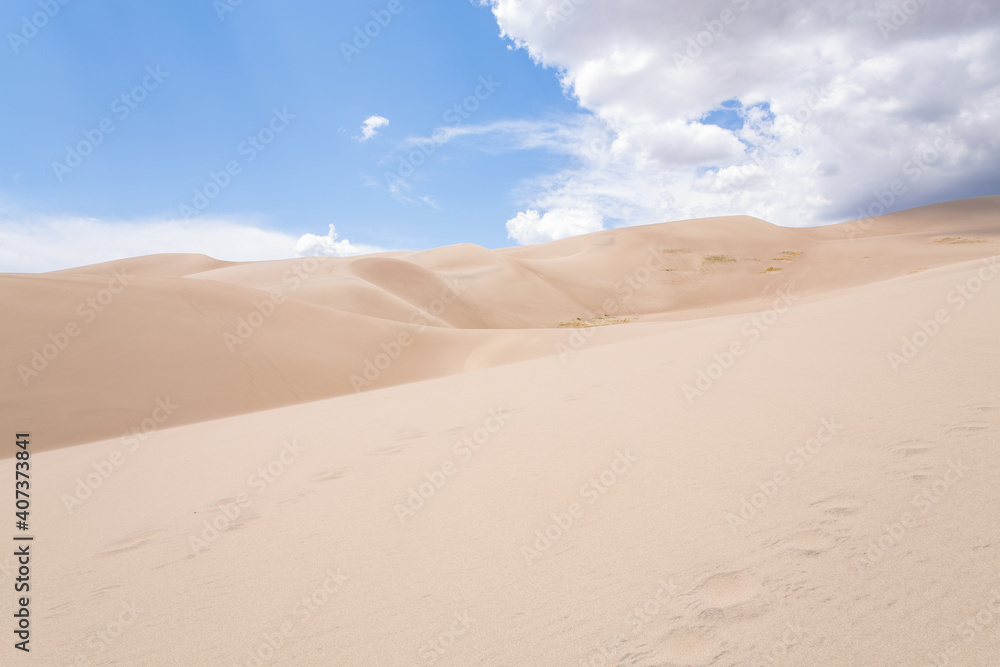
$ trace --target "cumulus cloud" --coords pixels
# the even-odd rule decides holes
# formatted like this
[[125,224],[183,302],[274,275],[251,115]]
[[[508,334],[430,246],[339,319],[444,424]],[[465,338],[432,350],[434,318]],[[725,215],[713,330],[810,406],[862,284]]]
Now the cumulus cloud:
[[364,120],[361,127],[362,134],[360,140],[361,141],[366,141],[372,138],[377,134],[379,129],[389,125],[389,120],[386,118],[381,116],[373,115]]
[[[567,169],[533,179],[524,186],[523,208],[541,213],[514,217],[517,239],[540,239],[564,226],[546,223],[546,213],[572,209],[616,225],[746,212],[779,224],[799,226],[834,222],[944,199],[996,193],[1000,164],[996,119],[1000,110],[1000,7],[997,3],[973,0],[940,3],[845,0],[808,0],[792,4],[779,0],[714,0],[607,2],[592,0],[487,0],[504,36],[554,73],[592,121],[577,123],[574,154],[581,158]],[[558,137],[563,146],[575,140]]]
[[522,245],[539,243],[602,230],[603,225],[599,214],[592,210],[555,208],[542,215],[536,210],[530,209],[524,212],[518,213],[516,217],[508,221],[506,225],[509,238]]
[[[230,261],[248,261],[278,259],[315,254],[339,256],[380,251],[375,247],[352,244],[345,239],[338,241],[332,225],[330,235],[322,237],[307,233],[298,238],[286,233],[231,221],[199,218],[197,222],[182,220],[162,220],[118,222],[90,218],[52,217],[2,214],[0,218],[0,272],[43,272],[70,268],[117,259],[160,253],[199,253]],[[321,252],[326,246],[334,252]]]
[[342,257],[377,252],[381,252],[382,249],[373,246],[353,244],[346,239],[339,239],[334,225],[330,223],[328,235],[322,236],[308,233],[301,236],[294,246],[295,253],[299,256],[325,256]]

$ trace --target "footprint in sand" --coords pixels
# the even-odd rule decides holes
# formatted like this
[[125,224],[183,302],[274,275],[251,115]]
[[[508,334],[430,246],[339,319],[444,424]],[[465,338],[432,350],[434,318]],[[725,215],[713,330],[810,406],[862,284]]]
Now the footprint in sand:
[[966,422],[968,423],[957,424],[946,429],[946,432],[950,435],[973,435],[979,432],[989,429],[990,425],[984,422]]
[[231,497],[229,498],[222,499],[214,503],[203,508],[202,511],[209,511],[217,509],[221,509],[237,503],[239,498],[235,497]]
[[923,467],[918,469],[906,471],[899,471],[894,476],[895,479],[905,479],[917,481],[922,481],[928,479],[934,475],[934,469],[929,467]]
[[121,588],[121,586],[117,584],[96,589],[90,592],[89,598],[99,598],[105,596],[109,592],[115,589]]
[[308,491],[291,496],[279,500],[275,503],[277,507],[278,506],[290,503],[296,502],[314,492],[306,490]]
[[162,532],[160,529],[154,529],[135,534],[117,542],[111,544],[103,551],[99,552],[99,555],[109,555],[126,551],[137,548],[147,543]]
[[835,495],[813,503],[811,506],[816,507],[827,514],[840,515],[845,515],[854,514],[863,507],[863,503],[851,496],[847,495]]
[[348,468],[344,468],[322,471],[311,477],[311,481],[316,482],[324,482],[339,479],[352,470],[349,466]]
[[66,602],[50,608],[43,618],[56,618],[71,613],[76,613],[78,606],[78,602]]
[[618,382],[610,381],[602,381],[589,385],[590,389],[595,389],[612,386],[619,384]]
[[760,582],[747,572],[743,571],[713,575],[704,581],[696,591],[696,593],[704,604],[709,607],[723,609],[748,602],[759,596],[762,590]]
[[394,455],[399,453],[403,451],[404,447],[399,445],[394,446],[390,446],[374,450],[367,452],[368,454],[373,455]]
[[151,569],[155,570],[159,570],[172,565],[176,565],[183,562],[183,561],[190,560],[197,558],[197,554],[189,553],[176,560],[168,561],[155,566]]
[[228,532],[245,528],[252,522],[261,518],[261,515],[246,515],[241,518],[241,520],[233,523],[224,530]]
[[804,530],[792,534],[778,543],[783,549],[809,556],[816,556],[831,550],[835,545],[835,541],[825,536],[818,530]]
[[923,441],[917,440],[899,442],[893,449],[893,453],[903,457],[917,456],[929,452],[931,448],[929,444]]

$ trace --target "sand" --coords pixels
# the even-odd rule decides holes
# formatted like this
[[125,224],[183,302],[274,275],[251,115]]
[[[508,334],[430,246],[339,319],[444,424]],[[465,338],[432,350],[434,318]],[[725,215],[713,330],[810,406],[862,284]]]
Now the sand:
[[[183,254],[144,257],[46,274],[0,275],[6,315],[1,386],[12,456],[14,431],[32,432],[32,662],[56,665],[875,665],[992,664],[1000,653],[1000,353],[1000,196],[929,206],[856,223],[809,229],[784,229],[753,218],[729,217],[611,230],[538,246],[490,250],[471,245],[352,258],[232,263]],[[15,575],[12,555],[0,558],[5,590]],[[0,478],[13,479],[13,459],[0,460]],[[7,592],[0,611],[11,620],[14,593]]]

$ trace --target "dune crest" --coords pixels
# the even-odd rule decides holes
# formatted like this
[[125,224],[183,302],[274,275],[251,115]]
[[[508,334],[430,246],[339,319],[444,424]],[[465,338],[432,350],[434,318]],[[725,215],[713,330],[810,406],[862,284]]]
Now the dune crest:
[[554,354],[568,326],[628,321],[626,332],[614,325],[587,337],[590,345],[658,333],[652,322],[693,322],[704,316],[753,311],[784,288],[809,299],[998,253],[1000,197],[987,197],[925,207],[859,222],[808,229],[781,228],[751,217],[737,216],[614,229],[537,246],[489,250],[469,244],[412,252],[398,252],[348,258],[307,258],[247,263],[224,262],[201,255],[159,255],[115,261],[49,274],[0,274],[0,292],[11,313],[0,348],[10,370],[0,378],[0,395],[48,449],[122,435],[147,419],[157,399],[169,398],[180,406],[169,423],[175,426],[406,383]]

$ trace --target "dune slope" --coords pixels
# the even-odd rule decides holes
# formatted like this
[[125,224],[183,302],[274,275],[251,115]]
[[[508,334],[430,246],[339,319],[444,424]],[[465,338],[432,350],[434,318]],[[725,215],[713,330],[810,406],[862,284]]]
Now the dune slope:
[[[157,431],[131,449],[116,439],[37,454],[34,464],[47,492],[37,498],[36,658],[46,664],[381,665],[921,665],[947,651],[962,664],[989,665],[1000,652],[998,605],[1000,430],[1000,263],[974,259],[841,291],[826,298],[771,299],[758,311],[692,321],[647,323],[643,336],[597,345],[572,340],[581,330],[557,331],[570,352],[345,396]],[[113,473],[87,492],[79,486],[114,459]],[[9,460],[0,462],[0,476],[13,474]],[[936,320],[933,337],[916,335]]]
[[[756,219],[738,216],[617,229],[538,246],[493,251],[471,245],[349,258],[302,259],[251,263],[223,262],[199,255],[164,255],[130,259],[46,274],[0,274],[0,294],[9,311],[0,348],[7,371],[0,376],[0,398],[36,436],[42,450],[119,436],[150,425],[163,428],[401,384],[556,353],[566,326],[628,322],[627,326],[604,327],[586,340],[595,345],[656,333],[651,324],[664,320],[693,322],[705,316],[757,310],[783,290],[794,289],[798,298],[821,298],[851,288],[998,253],[1000,196],[931,206],[864,221],[818,229],[784,229]],[[177,407],[165,420],[157,405],[168,400]]]

